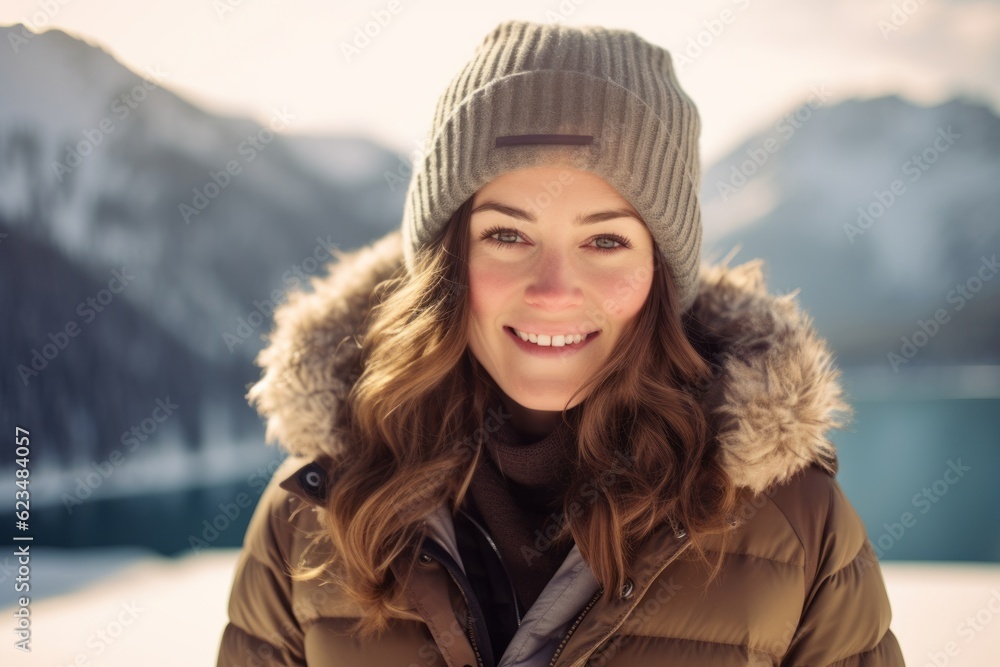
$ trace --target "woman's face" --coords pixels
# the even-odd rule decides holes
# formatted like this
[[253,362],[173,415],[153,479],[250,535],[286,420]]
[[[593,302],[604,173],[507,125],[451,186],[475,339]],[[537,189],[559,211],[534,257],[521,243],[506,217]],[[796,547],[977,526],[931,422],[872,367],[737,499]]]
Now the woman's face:
[[[508,397],[529,411],[559,411],[578,387],[605,363],[627,324],[637,315],[649,292],[653,275],[653,239],[638,213],[609,183],[596,174],[562,165],[520,169],[507,173],[481,188],[474,197],[470,225],[469,267],[471,319],[469,346],[474,355]],[[575,345],[562,336],[600,332]],[[536,342],[524,342],[511,328],[527,333]],[[572,408],[587,396],[580,393],[568,407]]]

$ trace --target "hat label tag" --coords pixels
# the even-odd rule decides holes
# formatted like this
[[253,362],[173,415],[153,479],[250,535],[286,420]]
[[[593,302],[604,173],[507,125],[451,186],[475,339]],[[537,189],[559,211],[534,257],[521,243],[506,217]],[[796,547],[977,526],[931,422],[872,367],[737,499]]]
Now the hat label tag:
[[524,135],[514,135],[500,136],[496,138],[495,147],[518,145],[543,144],[582,145],[593,144],[594,135],[556,134],[528,134]]

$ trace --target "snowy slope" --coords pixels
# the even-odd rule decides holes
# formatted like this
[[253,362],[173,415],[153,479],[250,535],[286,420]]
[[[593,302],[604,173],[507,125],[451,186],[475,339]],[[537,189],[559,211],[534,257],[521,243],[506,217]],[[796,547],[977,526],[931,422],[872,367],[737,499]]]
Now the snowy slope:
[[[39,580],[63,580],[64,593],[38,598],[31,604],[33,639],[31,656],[16,653],[7,642],[0,653],[0,662],[5,665],[56,665],[87,664],[108,667],[140,665],[214,665],[221,635],[228,620],[227,606],[238,556],[238,550],[216,550],[178,560],[145,557],[139,552],[111,551],[38,552],[34,566]],[[1000,633],[995,632],[997,602],[1000,598],[1000,566],[957,563],[909,563],[881,562],[893,613],[891,627],[901,646],[907,665],[931,664],[928,655],[944,655],[950,667],[979,667],[992,664],[1000,653]],[[1,599],[3,615],[9,619],[13,608],[9,599]],[[78,572],[79,582],[71,583],[65,575]],[[129,623],[116,628],[112,624],[120,618]],[[968,622],[979,613],[979,621]]]

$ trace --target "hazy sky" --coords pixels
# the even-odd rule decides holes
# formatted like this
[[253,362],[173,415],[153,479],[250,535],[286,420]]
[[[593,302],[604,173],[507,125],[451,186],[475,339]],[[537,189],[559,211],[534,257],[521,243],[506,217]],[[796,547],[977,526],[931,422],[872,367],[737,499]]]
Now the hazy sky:
[[[556,19],[572,25],[596,24],[632,30],[673,52],[680,82],[702,112],[702,161],[711,162],[753,131],[771,126],[777,116],[808,100],[815,86],[830,92],[828,102],[897,92],[926,105],[960,94],[985,100],[1000,112],[1000,3],[992,1],[944,2],[937,0],[729,0],[698,2],[642,2],[635,0],[506,0],[502,3],[473,3],[454,0],[373,0],[347,3],[298,0],[171,0],[132,2],[119,0],[2,0],[0,25],[24,22],[37,33],[55,27],[100,45],[136,72],[157,66],[167,75],[164,85],[214,113],[248,115],[266,123],[272,108],[285,106],[297,116],[290,133],[362,133],[406,153],[424,136],[439,94],[489,30],[502,20],[514,18],[544,22]],[[390,20],[350,59],[343,50],[379,11]],[[691,62],[678,62],[685,53]]]

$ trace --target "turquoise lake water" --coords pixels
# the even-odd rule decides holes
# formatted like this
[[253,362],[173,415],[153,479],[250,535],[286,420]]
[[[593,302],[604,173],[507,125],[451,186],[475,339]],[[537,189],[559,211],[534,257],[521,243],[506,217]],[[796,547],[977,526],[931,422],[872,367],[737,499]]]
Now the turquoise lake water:
[[[853,385],[855,418],[848,430],[831,433],[840,455],[839,482],[865,524],[882,560],[1000,561],[1000,396],[943,398],[939,394],[956,394],[939,386],[923,384],[889,398],[873,383],[856,378],[849,381]],[[239,547],[253,507],[243,508],[232,518],[220,516],[219,504],[230,505],[239,494],[247,494],[255,505],[262,486],[243,483],[102,501],[90,500],[70,516],[61,505],[32,511],[35,542],[59,548],[142,544],[167,555],[191,551],[192,535],[210,546]],[[206,528],[206,520],[222,528],[214,533]]]

